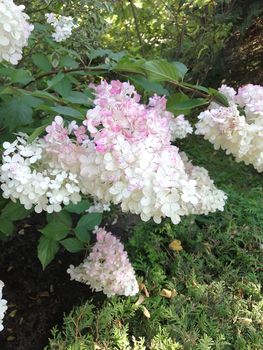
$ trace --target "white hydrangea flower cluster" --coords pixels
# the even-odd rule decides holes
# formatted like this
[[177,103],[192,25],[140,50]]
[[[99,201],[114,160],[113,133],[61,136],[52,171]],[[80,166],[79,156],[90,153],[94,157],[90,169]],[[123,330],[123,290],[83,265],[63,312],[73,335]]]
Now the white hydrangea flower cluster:
[[116,295],[132,296],[138,293],[139,289],[134,270],[129,261],[127,253],[124,249],[123,244],[109,232],[102,228],[99,228],[93,232],[96,233],[97,241],[89,255],[84,261],[84,262],[75,268],[72,264],[67,271],[70,274],[71,280],[75,280],[86,284],[96,291],[101,291],[109,297]]
[[233,154],[237,162],[244,161],[246,165],[251,164],[261,173],[263,170],[263,145],[262,141],[263,133],[263,86],[248,84],[238,89],[238,92],[227,86],[223,85],[218,91],[225,94],[229,102],[229,107],[223,107],[213,102],[209,108],[198,116],[199,121],[196,125],[196,134],[202,135],[213,144],[215,149],[222,148],[228,154]]
[[181,139],[185,138],[188,134],[192,134],[193,130],[193,129],[189,121],[184,118],[184,115],[179,115],[171,121],[170,125],[171,139],[173,141],[177,139]]
[[32,30],[33,30],[34,26],[28,22],[29,16],[24,12],[25,6],[21,5],[17,6],[12,0],[1,0],[0,3],[0,62],[4,60],[14,65],[16,65],[22,57],[22,51],[23,47],[27,46],[29,37]]
[[4,329],[3,324],[3,320],[5,313],[7,309],[7,301],[4,299],[2,299],[2,290],[4,286],[4,284],[0,279],[0,332]]
[[56,42],[60,42],[64,41],[69,38],[72,34],[72,30],[78,26],[74,23],[72,16],[63,16],[57,15],[53,13],[46,13],[45,16],[48,24],[51,24],[55,31],[52,33],[52,37]]
[[3,163],[1,167],[0,179],[2,183],[1,187],[4,198],[9,198],[14,201],[19,200],[27,210],[33,208],[38,213],[44,210],[49,213],[58,212],[62,209],[62,205],[66,205],[71,202],[76,203],[81,200],[79,184],[76,174],[64,170],[60,168],[51,167],[51,163],[45,151],[45,143],[41,140],[37,140],[31,144],[28,141],[26,135],[21,135],[12,143],[6,142],[3,144],[4,150],[2,159]]
[[110,209],[110,203],[104,203],[94,200],[94,204],[87,209],[86,212],[91,213],[102,213],[108,211],[109,213]]

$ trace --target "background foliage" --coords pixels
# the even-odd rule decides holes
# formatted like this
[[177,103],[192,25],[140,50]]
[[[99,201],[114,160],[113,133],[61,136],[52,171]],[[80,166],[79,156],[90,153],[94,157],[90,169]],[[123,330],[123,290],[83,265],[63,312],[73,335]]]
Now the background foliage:
[[[85,116],[86,110],[92,106],[92,93],[88,85],[103,78],[130,80],[145,98],[155,93],[168,95],[168,109],[177,114],[184,113],[194,119],[193,109],[205,106],[213,99],[225,104],[224,99],[212,89],[198,88],[195,82],[208,82],[214,86],[214,80],[228,79],[224,64],[233,53],[225,50],[225,46],[236,44],[254,21],[261,24],[262,12],[261,1],[210,0],[166,1],[131,0],[101,1],[80,0],[19,1],[24,4],[35,25],[35,30],[22,60],[16,68],[4,63],[0,63],[0,141],[14,140],[14,132],[22,131],[31,134],[31,140],[40,135],[56,114],[62,114],[68,121],[75,119],[81,123]],[[49,349],[80,349],[96,344],[102,349],[141,349],[145,346],[150,349],[244,349],[259,350],[263,340],[263,304],[260,286],[262,279],[262,209],[262,177],[251,168],[234,162],[231,157],[213,151],[210,145],[196,136],[182,142],[182,148],[198,163],[207,168],[219,187],[225,190],[229,196],[226,212],[203,217],[193,217],[186,219],[177,227],[173,227],[166,221],[162,226],[138,224],[128,246],[134,265],[150,294],[140,306],[134,308],[135,299],[115,299],[102,305],[89,302],[65,318],[65,326],[62,332],[54,331]],[[91,245],[90,234],[95,225],[101,224],[102,216],[83,213],[90,205],[89,199],[84,199],[79,205],[66,207],[59,215],[46,215],[46,225],[40,229],[38,255],[44,268],[53,258],[60,247],[71,252],[85,251]],[[43,22],[46,11],[74,17],[80,25],[71,38],[63,44],[55,43],[51,38],[51,28]],[[19,204],[9,202],[1,198],[0,231],[1,238],[6,240],[15,231],[16,221],[23,220],[32,213]],[[182,242],[183,251],[178,252],[169,251],[169,243],[175,238]],[[163,288],[176,291],[177,295],[169,300],[159,295]],[[251,55],[259,48],[258,41],[253,47]],[[144,305],[150,313],[150,318],[145,317]],[[136,338],[137,343],[131,340],[131,333]],[[237,53],[234,57],[235,66],[238,59]],[[258,67],[263,63],[257,59]]]

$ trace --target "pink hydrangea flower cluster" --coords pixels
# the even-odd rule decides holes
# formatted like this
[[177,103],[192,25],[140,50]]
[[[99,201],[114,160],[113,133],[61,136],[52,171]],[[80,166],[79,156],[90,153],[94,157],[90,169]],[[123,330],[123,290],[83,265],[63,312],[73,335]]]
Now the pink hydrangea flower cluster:
[[202,135],[212,143],[216,149],[222,148],[228,154],[233,154],[237,161],[243,161],[247,164],[252,164],[259,172],[263,172],[263,145],[262,141],[263,133],[263,86],[249,84],[239,88],[237,92],[232,88],[224,85],[218,90],[226,96],[229,102],[229,107],[223,107],[213,102],[207,110],[198,115],[199,121],[196,125],[196,134]]
[[[186,158],[181,156],[177,147],[171,144],[174,138],[181,138],[191,131],[191,125],[181,116],[174,119],[172,114],[166,110],[166,98],[156,96],[151,98],[148,105],[140,103],[140,97],[131,84],[113,80],[110,84],[103,80],[100,85],[94,86],[95,94],[95,107],[87,112],[87,118],[79,128],[74,121],[66,128],[61,117],[56,117],[53,123],[46,128],[47,134],[44,138],[26,146],[31,152],[29,156],[21,153],[19,146],[9,145],[4,153],[1,179],[5,198],[18,199],[29,207],[38,203],[34,210],[60,210],[63,203],[75,202],[80,199],[80,193],[91,195],[97,202],[120,204],[123,211],[140,215],[145,222],[152,218],[156,223],[160,223],[163,217],[169,217],[175,225],[179,222],[181,216],[193,213],[204,214],[223,209],[226,197],[224,193],[216,188],[205,170],[189,167]],[[62,172],[68,177],[56,186],[55,198],[50,186],[53,182],[53,171]],[[45,183],[41,199],[33,194],[40,190],[32,188],[32,183]],[[19,155],[19,164],[27,165],[19,173],[14,163]],[[30,175],[25,187],[21,178],[24,172]],[[35,148],[39,150],[36,158],[31,148]],[[201,172],[202,176],[192,175]],[[45,179],[40,179],[42,173]],[[88,130],[90,137],[86,136]]]
[[95,291],[101,291],[109,297],[116,295],[132,296],[138,293],[138,285],[133,268],[129,261],[127,253],[124,249],[123,244],[109,232],[102,228],[99,228],[93,232],[96,234],[97,241],[89,255],[84,261],[84,262],[75,268],[72,264],[67,271],[70,275],[71,279],[87,284]]
[[[140,215],[142,220],[146,221],[153,218],[156,223],[160,223],[163,217],[170,217],[174,224],[179,223],[181,216],[196,212],[200,214],[206,213],[209,206],[209,211],[222,210],[226,197],[222,191],[217,190],[207,175],[206,181],[209,185],[205,188],[212,196],[204,196],[203,177],[193,179],[187,169],[177,147],[171,144],[176,128],[174,126],[183,122],[182,115],[178,120],[174,120],[173,115],[166,110],[166,98],[155,96],[151,98],[148,105],[140,103],[140,97],[131,84],[114,81],[109,84],[105,81],[95,88],[95,107],[88,111],[85,123],[93,139],[96,152],[92,151],[85,156],[80,156],[82,182],[87,192],[100,200],[120,204],[123,211],[128,211]],[[182,128],[178,128],[181,134]]]

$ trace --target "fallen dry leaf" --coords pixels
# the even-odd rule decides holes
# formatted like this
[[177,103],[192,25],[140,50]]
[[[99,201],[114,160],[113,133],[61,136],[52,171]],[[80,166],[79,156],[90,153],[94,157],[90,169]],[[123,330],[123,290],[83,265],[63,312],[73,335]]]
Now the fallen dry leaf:
[[144,293],[146,297],[149,297],[149,293],[145,284],[144,283],[140,283],[139,286],[139,290]]
[[143,313],[145,317],[149,319],[151,317],[150,314],[150,313],[145,306],[142,306]]
[[175,239],[175,240],[172,241],[169,245],[169,247],[171,250],[179,252],[179,251],[183,250],[183,248],[180,240]]
[[171,290],[173,291],[166,289],[162,289],[162,292],[161,290],[160,295],[166,298],[170,299],[177,295],[177,293],[175,289]]
[[138,299],[134,305],[134,307],[138,307],[139,306],[144,302],[145,298],[143,295],[140,295]]

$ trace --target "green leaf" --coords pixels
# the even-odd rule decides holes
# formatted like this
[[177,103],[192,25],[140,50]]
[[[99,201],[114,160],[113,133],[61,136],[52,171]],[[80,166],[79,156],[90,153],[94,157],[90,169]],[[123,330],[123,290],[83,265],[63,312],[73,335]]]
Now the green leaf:
[[116,53],[109,49],[104,49],[98,48],[100,49],[91,50],[88,54],[89,59],[92,60],[99,57],[103,57],[107,56],[112,59],[116,61],[119,61],[124,55],[125,57],[125,53],[124,51],[118,52]]
[[46,73],[52,71],[52,66],[46,55],[45,55],[41,53],[37,53],[33,55],[32,56],[32,60],[35,65],[42,71]]
[[62,58],[60,62],[60,66],[65,67],[72,68],[70,69],[75,69],[79,67],[79,63],[69,56],[66,56]]
[[53,84],[53,89],[60,94],[64,98],[69,96],[72,90],[72,85],[69,79],[65,76],[59,82],[54,85]]
[[26,84],[33,80],[32,73],[31,75],[30,71],[22,69],[15,69],[11,78],[13,84],[14,83]]
[[215,101],[216,102],[225,107],[229,107],[229,104],[227,99],[225,95],[224,95],[218,91],[212,88],[209,88],[208,91]]
[[190,113],[190,109],[188,110],[176,110],[176,112],[173,108],[173,106],[177,105],[189,100],[189,97],[183,93],[176,93],[170,96],[169,97],[167,101],[167,110],[168,110],[174,113],[176,115],[183,114],[187,115],[186,114]]
[[42,268],[45,269],[46,267],[54,258],[59,249],[59,243],[54,240],[44,236],[42,236],[39,241],[38,246],[38,257],[42,265]]
[[151,61],[148,61],[144,63],[143,68],[146,73],[148,78],[153,81],[157,82],[168,81],[173,81],[177,82],[178,81],[180,77],[180,73],[176,65],[165,60],[155,60]]
[[46,236],[44,237],[46,237],[55,241],[59,241],[65,238],[68,234],[70,230],[70,227],[66,225],[59,221],[51,221],[51,222],[47,224],[44,228],[38,230]]
[[47,81],[48,88],[51,88],[52,87],[62,80],[64,77],[65,76],[64,73],[60,72],[59,73],[52,78],[52,79]]
[[5,218],[1,216],[0,217],[0,231],[3,233],[7,236],[11,235],[12,234],[14,229],[14,225],[12,221],[9,219]]
[[89,200],[82,200],[76,204],[70,204],[66,206],[65,207],[64,209],[69,212],[72,213],[80,214],[84,212],[90,207],[90,203]]
[[68,251],[72,253],[75,253],[81,251],[84,247],[84,243],[75,238],[67,238],[67,239],[60,241],[60,245],[61,243],[65,248]]
[[37,97],[43,98],[48,100],[51,101],[57,101],[58,99],[56,97],[49,93],[45,91],[39,91],[37,90],[33,92],[32,91],[31,95]]
[[59,114],[73,117],[84,121],[85,117],[82,113],[75,109],[70,107],[58,106],[54,107],[50,107],[50,111],[51,110]]
[[198,99],[190,99],[186,101],[179,103],[177,103],[171,106],[170,104],[169,109],[169,111],[179,111],[177,110],[183,111],[187,110],[187,111],[192,109],[195,108],[209,104],[209,101],[205,100],[207,99],[200,98],[196,98]]
[[21,220],[29,216],[30,212],[30,211],[25,209],[24,206],[17,202],[18,203],[11,202],[11,201],[2,209],[1,216],[3,218],[5,218],[13,221],[20,220]]
[[66,97],[66,99],[63,95],[65,101],[67,101],[71,103],[81,104],[86,105],[91,105],[90,98],[90,97],[85,94],[81,92],[73,91],[71,91],[69,96]]
[[186,73],[187,73],[188,69],[183,63],[176,61],[172,63],[177,69],[178,72],[181,80],[183,80]]
[[46,215],[47,219],[48,224],[49,223],[53,221],[57,221],[62,223],[68,227],[71,228],[72,226],[72,220],[71,216],[68,212],[63,209],[63,210],[57,213],[55,212],[51,214],[46,213],[48,214]]
[[12,83],[17,83],[26,84],[34,79],[30,71],[24,69],[12,68],[11,67],[7,68],[6,67],[0,69],[0,75],[6,76],[9,77]]
[[118,64],[114,66],[113,70],[116,71],[122,71],[134,73],[139,73],[144,74],[144,70],[142,68],[143,64],[144,66],[145,61],[144,59],[136,60],[132,59],[128,57],[123,57],[118,63]]
[[31,143],[40,135],[44,132],[46,128],[49,124],[45,124],[45,125],[39,127],[35,129],[33,133],[29,136],[28,142]]
[[19,126],[29,125],[32,121],[33,110],[32,110],[31,106],[28,105],[23,98],[23,96],[16,96],[11,99],[2,103],[0,106],[0,120],[4,125],[4,126],[8,127],[11,132]]
[[142,88],[146,91],[151,93],[155,93],[159,95],[169,95],[169,94],[168,90],[163,87],[162,85],[155,82],[149,81],[149,80],[142,76],[133,76],[135,77],[130,77],[130,80],[136,85],[137,85]]
[[81,241],[86,242],[90,239],[89,233],[87,232],[92,230],[96,227],[94,226],[99,226],[102,220],[102,213],[89,213],[91,214],[87,214],[81,217],[74,231],[75,231],[76,235]]
[[23,93],[22,94],[21,96],[23,100],[23,102],[27,104],[27,105],[31,107],[36,108],[43,103],[43,102],[44,101],[39,98],[35,97],[28,93],[27,92],[26,94],[24,90],[18,90]]
[[208,94],[208,88],[204,87],[200,85],[195,85],[187,83],[184,83],[184,85],[189,87],[192,88],[196,89],[197,90]]

